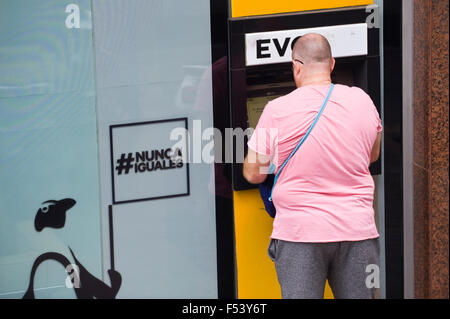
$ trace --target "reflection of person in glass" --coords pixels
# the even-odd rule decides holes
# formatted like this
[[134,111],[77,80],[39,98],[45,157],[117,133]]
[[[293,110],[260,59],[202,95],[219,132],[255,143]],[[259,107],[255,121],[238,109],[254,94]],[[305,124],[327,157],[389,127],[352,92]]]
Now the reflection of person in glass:
[[[231,200],[232,196],[231,182],[229,166],[225,162],[225,129],[229,127],[228,90],[227,57],[223,56],[213,63],[211,67],[206,70],[199,82],[197,92],[195,106],[195,110],[201,112],[210,112],[210,108],[209,99],[206,98],[211,89],[210,86],[212,82],[213,96],[213,105],[214,127],[216,130],[213,141],[218,142],[214,149],[214,172],[212,172],[208,187],[210,192],[220,197],[220,200],[225,199]],[[218,149],[217,145],[221,146]]]
[[[367,284],[367,268],[379,265],[379,244],[373,209],[374,183],[369,170],[370,164],[379,158],[382,127],[378,112],[369,96],[359,88],[336,84],[323,113],[309,136],[283,169],[273,191],[273,201],[276,211],[268,254],[274,262],[284,298],[322,298],[327,278],[335,298],[374,298],[376,291],[373,286]],[[249,153],[244,164],[244,175],[248,181],[255,184],[263,182],[267,176],[265,168],[273,161],[277,171],[294,149],[311,125],[331,88],[331,74],[335,64],[328,41],[323,36],[316,34],[306,34],[294,43],[292,57],[292,68],[297,90],[268,103],[248,144]],[[278,129],[278,136],[274,139],[269,134],[272,128]],[[257,159],[250,163],[249,158]]]
[[[214,165],[211,165],[211,170],[208,188],[210,193],[215,194],[217,245],[217,259],[218,279],[222,288],[219,292],[223,296],[233,296],[235,289],[233,280],[229,280],[229,278],[234,278],[234,227],[233,200],[231,182],[231,165],[225,161],[225,149],[226,145],[225,138],[225,131],[230,125],[230,118],[228,92],[228,67],[226,55],[218,55],[216,59],[213,58],[211,69],[206,70],[198,86],[197,95],[195,106],[196,110],[209,114],[210,110],[209,97],[211,93],[211,84],[212,82],[213,100],[214,142]],[[222,50],[213,50],[213,52]]]

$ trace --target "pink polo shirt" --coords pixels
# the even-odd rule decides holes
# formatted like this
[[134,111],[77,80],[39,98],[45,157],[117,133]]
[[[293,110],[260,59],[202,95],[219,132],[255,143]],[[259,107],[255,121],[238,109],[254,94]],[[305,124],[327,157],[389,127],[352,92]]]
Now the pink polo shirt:
[[[379,237],[374,218],[373,200],[374,196],[374,182],[369,170],[371,152],[378,133],[382,131],[381,119],[370,97],[361,88],[335,85],[329,101],[320,119],[305,142],[287,164],[281,173],[273,193],[273,201],[277,211],[273,226],[272,238],[295,242],[324,242],[357,241]],[[278,170],[313,122],[329,90],[329,86],[306,86],[297,89],[289,94],[269,102],[266,106],[248,145],[255,152],[271,157]]]

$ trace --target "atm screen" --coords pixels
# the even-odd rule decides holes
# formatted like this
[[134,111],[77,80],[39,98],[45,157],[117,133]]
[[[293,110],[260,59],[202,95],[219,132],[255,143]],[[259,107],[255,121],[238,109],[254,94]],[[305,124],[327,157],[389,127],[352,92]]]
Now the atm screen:
[[262,66],[248,70],[246,76],[247,76],[246,80],[247,84],[246,88],[248,124],[248,127],[255,128],[264,109],[268,102],[276,98],[289,93],[295,90],[295,84],[293,80],[291,65],[289,62],[284,64],[279,64]]
[[247,98],[247,110],[249,126],[251,128],[256,128],[256,126],[263,111],[268,102],[278,97],[283,96],[281,95],[271,95],[267,96],[253,97]]
[[279,97],[289,93],[295,90],[295,85],[293,81],[288,82],[268,83],[264,84],[248,86],[247,89],[247,107],[248,123],[248,127],[255,128],[264,109],[268,102]]

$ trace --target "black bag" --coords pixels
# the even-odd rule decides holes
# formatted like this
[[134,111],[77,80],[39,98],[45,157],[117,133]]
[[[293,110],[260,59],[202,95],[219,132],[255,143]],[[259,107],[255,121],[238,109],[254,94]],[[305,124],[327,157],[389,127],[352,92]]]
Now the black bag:
[[274,205],[272,201],[269,200],[274,183],[275,174],[269,174],[268,175],[265,181],[259,185],[260,194],[264,203],[266,211],[270,216],[270,217],[274,218],[276,214],[276,210]]
[[288,162],[304,142],[309,135],[319,119],[329,99],[335,84],[331,84],[329,91],[325,100],[318,114],[308,130],[304,136],[296,147],[290,155],[285,161],[276,174],[268,174],[267,178],[263,183],[259,184],[259,190],[267,212],[273,219],[276,215],[276,209],[272,201],[272,193],[279,176],[281,172]]

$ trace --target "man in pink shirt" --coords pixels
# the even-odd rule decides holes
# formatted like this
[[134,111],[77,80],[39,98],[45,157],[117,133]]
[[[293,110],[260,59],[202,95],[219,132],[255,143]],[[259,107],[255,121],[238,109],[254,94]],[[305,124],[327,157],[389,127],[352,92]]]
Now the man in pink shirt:
[[[268,254],[275,264],[283,298],[322,298],[327,278],[336,298],[375,298],[375,289],[367,284],[368,270],[379,264],[379,244],[373,209],[374,183],[368,166],[379,158],[382,125],[378,112],[369,96],[359,88],[336,84],[322,115],[306,140],[282,170],[273,192],[273,202],[277,210]],[[268,166],[273,163],[277,171],[294,149],[314,121],[330,89],[332,72],[335,64],[328,41],[322,35],[308,33],[297,40],[293,48],[293,74],[297,89],[289,94],[268,103],[248,144],[249,152],[244,164],[244,176],[251,183],[258,184],[265,180]]]

